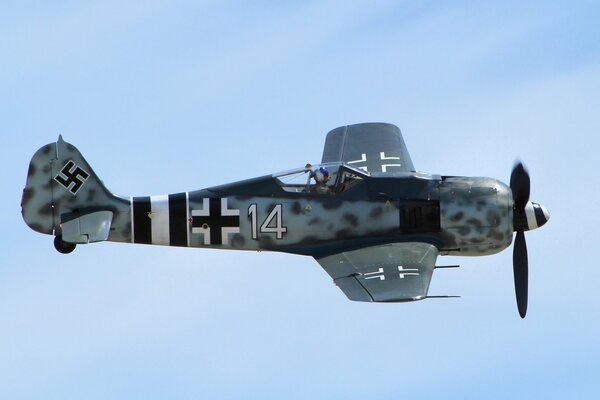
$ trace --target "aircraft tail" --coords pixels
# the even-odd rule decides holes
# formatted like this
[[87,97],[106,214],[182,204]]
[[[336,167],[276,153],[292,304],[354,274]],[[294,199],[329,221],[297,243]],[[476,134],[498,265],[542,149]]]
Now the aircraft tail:
[[[129,200],[115,195],[108,191],[78,150],[59,136],[58,141],[44,146],[35,153],[30,163],[21,205],[23,218],[30,228],[40,233],[53,234],[66,243],[86,243],[107,240],[114,230],[115,221],[128,218]],[[115,236],[128,236],[131,232],[119,232]],[[122,223],[118,224],[126,228],[130,225]]]

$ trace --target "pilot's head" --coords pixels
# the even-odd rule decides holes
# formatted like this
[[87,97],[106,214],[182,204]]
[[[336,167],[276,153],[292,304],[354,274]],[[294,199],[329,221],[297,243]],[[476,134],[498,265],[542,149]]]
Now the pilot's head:
[[328,169],[325,167],[320,167],[314,172],[315,180],[316,182],[320,183],[324,183],[326,182],[330,179]]

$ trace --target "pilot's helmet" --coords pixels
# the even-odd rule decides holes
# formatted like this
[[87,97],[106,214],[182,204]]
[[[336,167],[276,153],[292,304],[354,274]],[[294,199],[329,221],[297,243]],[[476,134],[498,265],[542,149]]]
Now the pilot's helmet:
[[325,167],[319,167],[314,173],[315,178],[316,182],[327,182],[329,178],[329,172],[327,168]]

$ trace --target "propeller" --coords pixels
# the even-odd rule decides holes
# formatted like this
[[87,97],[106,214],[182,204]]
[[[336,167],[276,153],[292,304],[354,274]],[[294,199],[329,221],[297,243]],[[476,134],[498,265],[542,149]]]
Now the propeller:
[[515,288],[516,297],[519,313],[522,318],[526,317],[528,297],[528,260],[527,249],[524,232],[521,230],[516,233],[513,251],[513,268]]
[[520,161],[513,169],[511,174],[510,185],[514,201],[514,229],[516,232],[513,249],[513,268],[517,305],[521,318],[526,317],[528,294],[528,260],[527,249],[524,231],[526,230],[527,225],[525,213],[525,208],[529,200],[530,190],[530,176],[523,165]]

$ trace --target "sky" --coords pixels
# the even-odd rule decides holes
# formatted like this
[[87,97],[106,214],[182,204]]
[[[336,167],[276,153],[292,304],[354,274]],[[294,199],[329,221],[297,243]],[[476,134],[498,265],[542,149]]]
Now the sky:
[[[14,399],[129,399],[133,398],[274,399],[415,399],[598,398],[600,394],[600,301],[597,294],[600,272],[596,265],[600,112],[600,5],[591,1],[522,2],[432,1],[107,1],[2,1],[0,10],[0,130],[5,152],[0,202],[3,224],[0,257],[0,397]],[[36,149],[62,136],[77,146],[109,189],[121,195],[151,195],[193,190],[320,162],[326,132],[341,125],[372,121],[398,124],[417,170],[446,175],[489,176],[508,182],[512,166],[518,158],[528,166],[532,182],[531,199],[548,207],[552,218],[545,227],[527,234],[530,271],[528,318],[518,318],[512,274],[512,248],[489,258],[438,258],[438,264],[461,264],[461,268],[434,272],[430,295],[461,295],[461,299],[429,300],[405,304],[371,304],[350,302],[312,258],[275,253],[235,252],[102,243],[80,246],[68,257],[55,252],[51,237],[33,232],[22,221],[19,204],[29,161]]]

